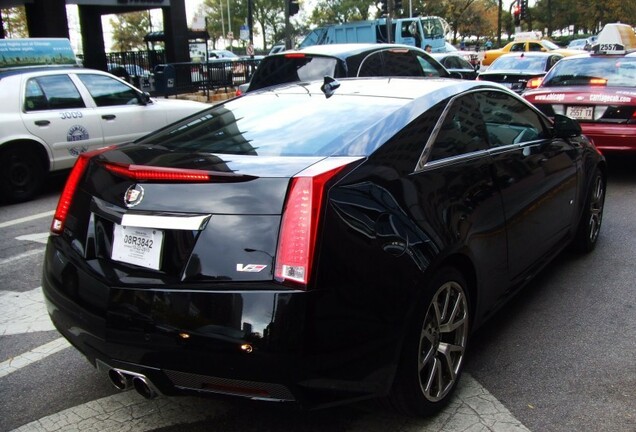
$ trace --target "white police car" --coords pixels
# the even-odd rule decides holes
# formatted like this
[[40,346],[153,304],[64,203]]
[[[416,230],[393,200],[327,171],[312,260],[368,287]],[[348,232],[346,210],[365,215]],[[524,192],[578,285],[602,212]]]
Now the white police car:
[[23,201],[33,198],[49,172],[71,168],[79,154],[92,149],[133,140],[186,116],[206,108],[207,104],[192,101],[169,99],[154,99],[113,75],[101,71],[76,67],[69,41],[64,39],[0,39],[0,161],[0,190],[4,198],[10,201]]

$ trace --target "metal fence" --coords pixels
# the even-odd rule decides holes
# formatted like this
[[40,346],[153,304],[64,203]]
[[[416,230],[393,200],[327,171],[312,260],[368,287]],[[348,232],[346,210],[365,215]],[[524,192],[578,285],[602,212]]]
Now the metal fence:
[[261,59],[244,58],[233,60],[215,59],[205,63],[198,62],[166,63],[164,51],[140,51],[138,52],[119,52],[107,54],[108,71],[126,80],[137,87],[150,93],[154,96],[168,96],[201,91],[205,92],[221,90],[232,91],[237,86],[248,82]]

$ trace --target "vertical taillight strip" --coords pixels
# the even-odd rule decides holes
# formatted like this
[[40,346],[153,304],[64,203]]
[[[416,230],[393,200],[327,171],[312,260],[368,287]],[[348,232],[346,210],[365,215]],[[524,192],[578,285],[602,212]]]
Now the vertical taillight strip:
[[360,158],[330,158],[300,173],[292,178],[283,213],[276,257],[275,278],[283,282],[291,282],[295,285],[305,289],[310,279],[316,251],[316,244],[326,190],[326,184],[340,172],[350,163]]
[[113,146],[109,146],[89,152],[80,154],[73,167],[60,197],[50,229],[51,233],[59,235],[63,232],[64,226],[78,185],[86,169],[91,158],[97,155],[113,148]]

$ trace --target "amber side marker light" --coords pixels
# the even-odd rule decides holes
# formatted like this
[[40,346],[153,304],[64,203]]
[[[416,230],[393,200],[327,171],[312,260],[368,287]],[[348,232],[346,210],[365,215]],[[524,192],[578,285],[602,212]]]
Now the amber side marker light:
[[590,85],[602,86],[606,86],[607,84],[607,79],[599,78],[591,78],[589,84],[590,82]]
[[543,78],[541,77],[536,77],[538,78],[533,78],[528,81],[526,87],[528,89],[533,89],[539,87],[543,80]]
[[58,203],[50,229],[51,233],[58,235],[62,233],[77,187],[86,169],[91,158],[114,148],[114,146],[109,146],[96,150],[80,154],[68,178]]

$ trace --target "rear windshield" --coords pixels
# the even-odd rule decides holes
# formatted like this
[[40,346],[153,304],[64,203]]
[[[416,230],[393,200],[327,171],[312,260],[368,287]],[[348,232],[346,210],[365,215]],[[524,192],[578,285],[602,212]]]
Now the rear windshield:
[[333,96],[329,98],[314,94],[282,94],[264,93],[244,96],[212,108],[146,137],[140,143],[158,145],[165,149],[184,152],[272,156],[319,156],[340,155],[365,156],[371,153],[379,143],[366,143],[374,140],[356,140],[355,138],[407,102],[403,99],[380,97],[354,96]]
[[567,60],[558,62],[545,78],[542,87],[576,86],[603,85],[608,86],[631,87],[636,87],[636,58],[632,57],[619,57],[613,56],[599,57],[587,57]]
[[490,66],[489,71],[500,70],[517,70],[527,72],[546,72],[546,63],[547,57],[539,57],[515,55],[513,56],[500,57]]
[[306,56],[275,56],[264,59],[259,66],[250,83],[249,90],[251,91],[279,84],[300,81],[308,81],[317,79],[321,79],[325,76],[338,77],[344,76],[344,70],[340,67],[336,58],[315,56]]

